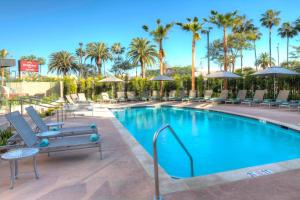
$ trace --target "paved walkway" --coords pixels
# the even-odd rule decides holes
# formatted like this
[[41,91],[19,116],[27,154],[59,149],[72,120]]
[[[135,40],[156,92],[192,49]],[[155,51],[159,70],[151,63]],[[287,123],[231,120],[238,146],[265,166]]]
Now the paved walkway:
[[[8,163],[0,160],[0,199],[56,199],[89,199],[112,200],[144,200],[153,199],[153,180],[145,171],[128,146],[123,140],[118,131],[113,125],[111,120],[111,116],[105,114],[105,109],[98,108],[93,117],[83,117],[69,118],[66,125],[71,126],[87,124],[94,122],[98,125],[103,141],[104,156],[103,160],[99,160],[99,155],[97,150],[84,150],[54,153],[50,157],[43,155],[38,155],[38,167],[41,179],[35,180],[30,159],[19,162],[20,174],[13,190],[9,190],[9,168]],[[168,194],[163,197],[167,200],[200,199],[205,200],[300,200],[300,169],[297,170],[228,183],[212,186],[202,189],[192,190]],[[239,112],[248,115],[255,115],[262,118],[279,121],[282,123],[289,123],[293,126],[297,126],[300,122],[300,113],[271,109],[221,105],[215,106],[201,105],[201,107],[223,111]],[[199,104],[175,103],[178,106],[184,106],[199,107]],[[147,105],[144,103],[134,103],[133,105]],[[114,107],[117,105],[108,105]]]

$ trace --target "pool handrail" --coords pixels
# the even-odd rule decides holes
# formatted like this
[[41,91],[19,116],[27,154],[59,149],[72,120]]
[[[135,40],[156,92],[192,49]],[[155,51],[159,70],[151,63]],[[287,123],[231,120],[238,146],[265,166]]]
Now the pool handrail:
[[154,200],[161,200],[162,198],[159,191],[159,183],[158,166],[157,149],[157,145],[156,145],[159,134],[163,131],[168,128],[179,144],[185,152],[188,157],[190,161],[191,176],[193,177],[194,176],[194,172],[193,159],[191,155],[178,136],[174,130],[169,124],[165,124],[156,131],[153,137],[153,153],[154,169],[155,187],[155,193]]

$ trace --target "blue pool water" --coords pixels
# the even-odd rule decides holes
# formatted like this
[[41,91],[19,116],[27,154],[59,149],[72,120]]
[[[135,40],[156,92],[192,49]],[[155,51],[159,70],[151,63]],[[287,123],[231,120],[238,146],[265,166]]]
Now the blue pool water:
[[[141,108],[129,108],[122,110],[113,110],[114,115],[129,131],[146,150],[152,156],[152,139],[155,131],[164,124],[168,123],[172,126],[191,154],[194,160],[194,171],[196,176],[204,175],[231,170],[293,159],[300,157],[300,134],[292,130],[283,128],[274,124],[266,123],[253,119],[227,114],[217,112],[197,110],[193,109],[166,107],[146,107]],[[157,143],[158,147],[158,157],[160,166],[164,168],[169,175],[177,177],[190,177],[190,170],[188,158],[173,137],[167,131],[160,135]]]

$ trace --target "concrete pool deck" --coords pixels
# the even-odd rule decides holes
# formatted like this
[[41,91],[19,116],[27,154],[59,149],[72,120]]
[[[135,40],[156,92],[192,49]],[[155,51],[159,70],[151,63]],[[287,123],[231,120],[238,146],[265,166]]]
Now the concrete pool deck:
[[[20,176],[16,183],[14,190],[9,190],[9,169],[8,164],[4,161],[0,161],[0,196],[6,199],[110,199],[152,199],[154,191],[153,178],[141,164],[131,147],[124,138],[124,134],[116,122],[116,119],[104,108],[98,108],[93,117],[83,117],[69,118],[66,125],[70,125],[89,124],[93,122],[97,123],[103,139],[104,159],[99,161],[97,151],[87,150],[70,152],[56,153],[48,157],[45,155],[38,155],[38,167],[41,177],[39,180],[35,180],[31,168],[31,161],[25,160],[20,162]],[[216,185],[210,186],[208,179],[196,180],[188,185],[185,183],[181,183],[174,188],[165,189],[163,182],[161,188],[164,194],[164,199],[202,199],[206,200],[220,199],[224,200],[247,199],[300,199],[300,162],[294,159],[293,163],[287,165],[283,164],[279,165],[282,169],[287,169],[279,173],[241,180],[229,176],[230,182],[224,183],[220,182]],[[242,106],[222,105],[201,105],[201,107],[226,112],[230,111],[250,116],[254,116],[265,119],[277,121],[296,128],[300,128],[300,113],[296,112],[290,112],[283,110]],[[151,105],[160,105],[160,103],[130,103],[128,104],[118,104],[114,105],[102,104],[101,107],[142,106]],[[199,107],[199,104],[189,103],[162,103],[164,104],[182,107]],[[216,176],[210,178],[220,179]],[[151,160],[148,166],[152,166]],[[272,171],[277,172],[275,167]],[[136,150],[139,151],[138,146]]]

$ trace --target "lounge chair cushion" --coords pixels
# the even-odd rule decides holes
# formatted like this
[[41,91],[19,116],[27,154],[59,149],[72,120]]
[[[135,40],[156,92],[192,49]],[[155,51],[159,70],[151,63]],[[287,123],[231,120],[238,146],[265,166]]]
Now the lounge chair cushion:
[[49,144],[49,140],[45,138],[41,140],[39,144],[40,147],[47,147]]
[[99,135],[95,133],[91,134],[89,138],[91,142],[95,142],[99,140]]
[[95,127],[97,127],[95,123],[94,123],[90,125],[90,128],[95,129],[97,128]]

